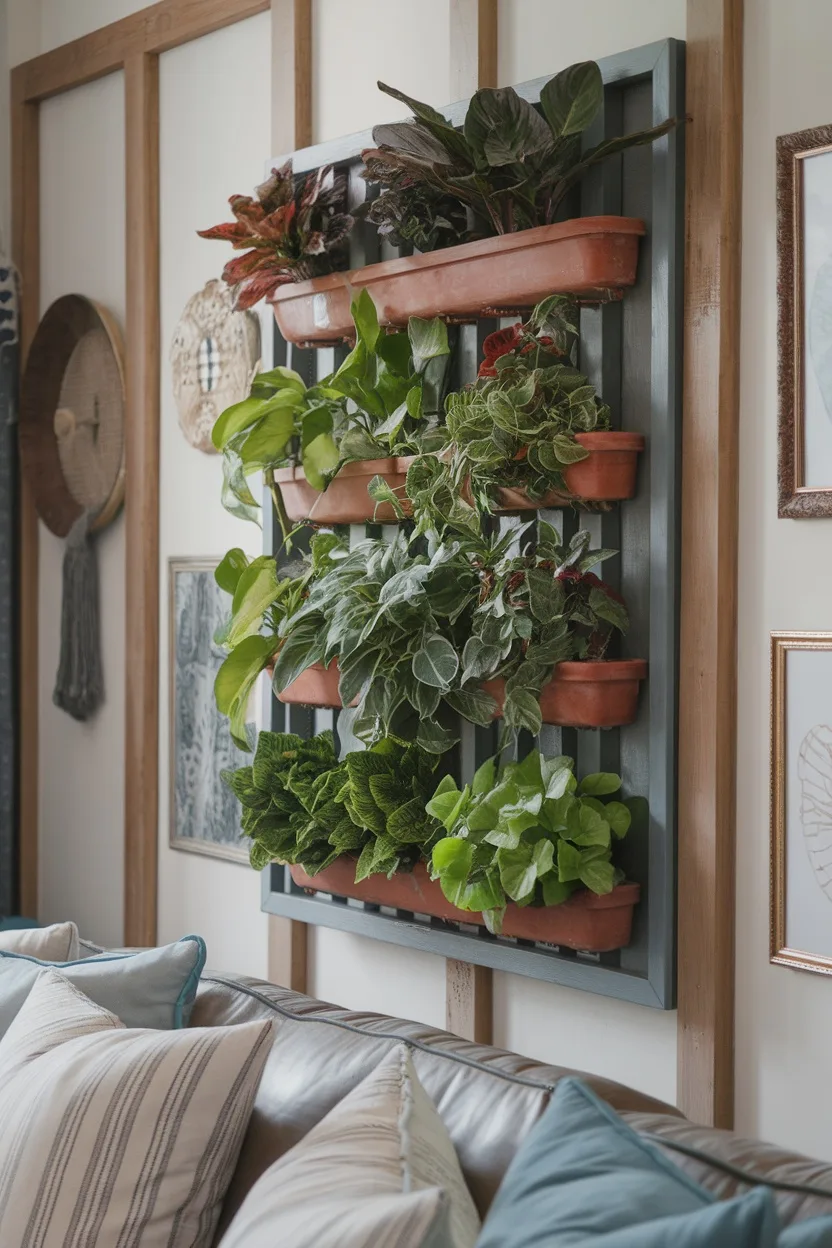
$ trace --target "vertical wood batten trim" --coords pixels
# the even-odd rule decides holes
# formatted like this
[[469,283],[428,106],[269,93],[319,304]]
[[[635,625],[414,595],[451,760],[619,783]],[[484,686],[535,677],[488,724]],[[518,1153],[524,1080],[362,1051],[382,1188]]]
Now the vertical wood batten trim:
[[[467,99],[480,87],[496,86],[498,37],[497,0],[450,0],[450,91],[452,99]],[[448,958],[446,962],[446,1025],[448,1030],[476,1043],[489,1044],[493,1042],[493,973],[491,967],[479,966]]]
[[156,945],[157,915],[159,737],[159,505],[160,355],[159,332],[160,296],[159,261],[159,91],[158,56],[139,52],[125,61],[126,285],[126,406],[125,451],[127,483],[125,510],[126,536],[125,567],[126,622],[125,815],[124,941],[129,945]]
[[[23,914],[36,918],[38,911],[38,812],[39,608],[39,521],[27,483],[23,478],[20,482],[18,687],[20,691],[19,732],[18,857],[20,910]],[[20,358],[22,367],[39,320],[40,286],[40,188],[39,165],[39,106],[25,98],[25,72],[21,66],[11,72],[12,255],[21,279]]]
[[450,0],[450,99],[454,101],[467,98],[479,87],[492,87],[497,85],[498,62],[498,0]]
[[[272,88],[272,152],[279,156],[311,145],[313,124],[312,113],[312,0],[271,0]],[[268,932],[267,972],[269,981],[305,994],[309,987],[309,932],[306,923],[280,916],[268,915]]]
[[738,534],[738,446],[743,0],[687,0],[687,105],[691,118],[686,137],[687,185],[681,614],[681,668],[679,746],[679,826],[678,1105],[696,1122],[731,1128],[734,1109],[735,790],[736,731],[736,577]]
[[446,959],[446,1029],[476,1043],[489,1044],[493,1043],[493,976],[490,968],[452,959]]

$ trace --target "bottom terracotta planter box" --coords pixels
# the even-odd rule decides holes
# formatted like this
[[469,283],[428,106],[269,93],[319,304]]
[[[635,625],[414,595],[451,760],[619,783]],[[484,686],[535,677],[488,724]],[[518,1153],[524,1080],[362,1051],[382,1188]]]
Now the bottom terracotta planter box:
[[342,704],[338,690],[340,675],[337,660],[333,660],[326,669],[321,663],[313,664],[303,672],[277,696],[279,701],[285,704],[290,704],[326,708],[341,708]]
[[[567,727],[586,728],[608,728],[628,725],[636,720],[639,684],[647,675],[647,663],[643,659],[630,660],[566,661],[556,664],[554,677],[543,688],[539,699],[543,722]],[[505,693],[505,682],[501,678],[484,682],[482,688],[496,700],[501,716]]]
[[341,467],[324,492],[318,492],[308,483],[302,468],[293,467],[275,470],[274,477],[280,488],[287,514],[291,521],[309,520],[313,523],[327,525],[374,522],[381,523],[393,523],[397,518],[391,504],[376,504],[368,493],[368,487],[374,476],[381,475],[401,499],[405,511],[409,513],[409,501],[404,494],[406,475],[413,457],[390,457],[379,459],[354,462]]
[[[626,946],[630,940],[633,910],[639,900],[640,886],[634,883],[625,883],[615,887],[609,894],[599,896],[587,891],[577,892],[559,906],[519,906],[509,902],[503,921],[502,935],[562,946],[588,952],[608,952]],[[310,876],[299,866],[290,866],[291,875],[296,885],[311,891],[319,891],[443,919],[484,926],[481,913],[460,910],[447,901],[438,882],[431,880],[426,866],[419,862],[411,873],[398,873],[390,879],[379,873],[357,884],[354,879],[356,859],[342,857],[314,876]]]

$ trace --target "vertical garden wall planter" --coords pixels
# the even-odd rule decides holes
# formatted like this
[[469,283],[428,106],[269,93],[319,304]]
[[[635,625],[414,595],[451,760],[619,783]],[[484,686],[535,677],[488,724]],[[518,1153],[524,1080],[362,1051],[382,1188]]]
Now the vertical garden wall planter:
[[642,220],[596,215],[479,240],[425,254],[396,259],[281,287],[273,298],[274,317],[286,342],[323,345],[344,341],[355,333],[349,308],[356,291],[365,286],[373,298],[382,325],[404,327],[409,317],[470,319],[528,308],[552,293],[573,293],[586,300],[606,298],[635,283],[639,238],[646,231]]
[[[335,864],[314,880],[275,862],[263,872],[263,907],[267,912],[457,959],[667,1010],[674,1006],[676,721],[678,655],[679,483],[684,168],[682,127],[650,147],[633,148],[587,177],[570,208],[582,214],[584,234],[570,239],[573,257],[589,246],[586,218],[628,218],[637,225],[621,243],[633,265],[644,221],[648,237],[627,277],[592,276],[582,288],[571,269],[565,285],[541,261],[562,228],[561,243],[576,222],[551,229],[547,244],[529,247],[534,229],[496,242],[501,257],[476,243],[434,254],[383,261],[378,239],[369,224],[360,222],[350,238],[350,272],[280,291],[275,311],[286,337],[276,336],[276,364],[290,365],[311,385],[337,367],[347,351],[319,352],[290,343],[335,343],[350,334],[349,289],[378,274],[379,286],[369,289],[383,318],[393,321],[410,313],[472,322],[483,313],[530,308],[540,296],[571,288],[592,299],[600,286],[625,296],[581,311],[578,367],[610,407],[616,436],[599,435],[627,457],[627,466],[588,440],[589,457],[568,469],[568,496],[549,498],[534,506],[539,518],[554,524],[568,542],[578,528],[590,530],[593,545],[623,552],[604,567],[604,578],[629,603],[631,622],[626,646],[645,661],[600,665],[626,679],[605,682],[627,691],[631,709],[605,714],[614,726],[603,732],[545,724],[536,742],[547,757],[563,753],[576,760],[576,775],[607,771],[623,775],[628,792],[644,793],[648,802],[615,853],[628,882],[601,899],[577,894],[561,907],[523,907],[496,937],[478,925],[475,914],[454,915],[420,872],[393,878],[374,876],[355,887],[353,863]],[[600,61],[605,87],[605,105],[587,145],[685,115],[683,45],[670,40]],[[271,701],[266,726],[310,736],[331,725],[345,750],[353,749],[348,718],[336,710],[307,710],[303,703],[323,705],[307,692],[298,705]],[[372,142],[367,134],[297,152],[294,169],[299,174],[332,162],[348,176],[350,206],[364,199],[359,153]],[[458,744],[439,761],[462,785],[497,748],[501,725],[465,725]],[[485,337],[502,326],[494,319],[455,328],[451,386],[457,390],[476,377]],[[550,924],[582,910],[622,910],[632,930],[605,942],[594,936],[553,934]],[[473,258],[486,283],[476,299],[441,287],[454,271],[454,251]],[[398,293],[422,270],[435,292],[419,304]],[[572,710],[556,717],[575,726],[605,718]],[[525,99],[537,104],[544,78],[516,88]],[[349,533],[351,545],[364,541],[374,508]],[[519,529],[516,518],[496,515],[490,523],[501,534]],[[465,104],[444,110],[455,125],[463,121]],[[510,283],[528,259],[523,290]],[[585,680],[560,680],[577,697]],[[612,506],[574,508],[574,498]],[[522,525],[523,542],[534,544],[534,528]],[[267,533],[278,548],[279,530]],[[588,664],[573,664],[585,678]]]
[[[503,936],[542,942],[588,952],[610,952],[626,946],[630,939],[634,907],[640,898],[639,884],[623,883],[604,896],[581,890],[560,905],[520,907],[511,902],[507,905],[502,927]],[[355,858],[343,857],[312,877],[298,865],[289,868],[293,882],[304,890],[321,892],[426,915],[446,921],[484,926],[481,913],[460,910],[446,899],[438,882],[431,880],[425,865],[419,862],[412,872],[398,873],[391,878],[377,874],[355,883]]]
[[531,500],[523,489],[501,488],[498,494],[499,511],[537,510],[556,508],[575,502],[610,502],[626,500],[635,497],[639,454],[644,450],[645,440],[643,434],[618,431],[600,431],[575,434],[575,440],[589,452],[587,458],[566,467],[562,473],[567,490],[561,492],[549,491],[540,500]]
[[278,695],[280,701],[285,704],[311,707],[332,708],[341,708],[342,704],[338,690],[340,675],[337,660],[333,660],[327,668],[321,663],[315,663],[303,672]]

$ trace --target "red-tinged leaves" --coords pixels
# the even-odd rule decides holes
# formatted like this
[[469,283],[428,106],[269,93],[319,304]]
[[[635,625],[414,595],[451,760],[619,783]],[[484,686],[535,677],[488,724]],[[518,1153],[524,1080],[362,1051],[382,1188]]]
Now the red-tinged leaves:
[[279,274],[272,272],[260,272],[245,280],[237,289],[235,300],[235,308],[240,311],[249,309],[262,299],[268,299],[282,285],[290,283],[294,280],[290,274]]
[[236,250],[246,249],[244,254],[231,260],[225,266],[223,278],[230,285],[237,286],[236,306],[242,310],[271,295],[284,282],[304,280],[329,273],[339,258],[338,249],[352,225],[352,217],[340,211],[346,199],[346,180],[329,166],[322,167],[297,180],[293,178],[291,162],[274,171],[270,178],[257,189],[256,197],[235,195],[229,201],[236,220],[199,232],[200,236],[230,242]]
[[259,270],[268,269],[273,257],[268,253],[253,249],[228,261],[223,270],[222,276],[224,281],[230,285],[235,285],[243,281]]
[[208,239],[214,239],[236,243],[249,237],[248,229],[239,221],[223,223],[211,228],[197,231],[198,236]]

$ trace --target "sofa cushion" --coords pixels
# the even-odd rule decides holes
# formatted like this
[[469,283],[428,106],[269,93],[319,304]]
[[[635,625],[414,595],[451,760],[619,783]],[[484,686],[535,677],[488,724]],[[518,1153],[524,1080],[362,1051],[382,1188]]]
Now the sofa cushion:
[[64,962],[78,959],[80,955],[79,934],[74,922],[65,922],[43,927],[16,928],[9,930],[0,930],[0,951],[21,954],[52,962]]
[[271,1024],[263,1022],[238,1027],[173,1031],[127,1030],[116,1016],[91,1001],[55,970],[43,970],[0,1045],[0,1244],[30,1244],[43,1248],[110,1248],[119,1243],[144,1248],[206,1248],[211,1242],[224,1192],[234,1166],[271,1040]]
[[296,1147],[270,1167],[250,1192],[221,1243],[221,1248],[274,1248],[274,1244],[291,1244],[293,1248],[435,1248],[473,1248],[481,1224],[467,1188],[452,1144],[438,1114],[418,1080],[406,1048],[400,1047],[326,1116]]
[[[173,1029],[187,1025],[205,958],[205,946],[200,937],[188,936],[173,944],[132,954],[102,954],[81,960],[57,964],[61,974],[94,1001],[120,1018],[127,1026]],[[0,950],[0,1037],[5,1032],[23,1004],[42,970],[52,964],[20,954],[8,953]]]
[[[238,1167],[223,1212],[223,1230],[258,1177],[297,1142],[375,1068],[390,1050],[405,1042],[419,1078],[447,1128],[480,1215],[484,1215],[519,1144],[543,1112],[558,1081],[571,1072],[491,1047],[475,1044],[425,1024],[339,1008],[259,980],[210,973],[201,980],[191,1022],[202,1027],[268,1018],[275,1019],[275,1043],[269,1058]],[[586,1075],[594,1090],[617,1107],[679,1113],[674,1109],[610,1080]]]

